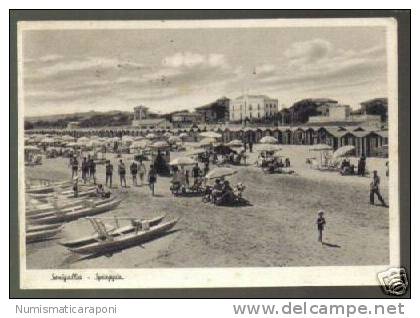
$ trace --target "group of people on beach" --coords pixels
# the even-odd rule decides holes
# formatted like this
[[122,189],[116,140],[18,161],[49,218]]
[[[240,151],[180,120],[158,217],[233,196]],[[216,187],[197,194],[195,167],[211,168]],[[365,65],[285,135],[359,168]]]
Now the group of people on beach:
[[[93,158],[92,159],[90,155],[87,156],[89,157],[83,157],[82,161],[80,165],[80,169],[82,174],[81,176],[84,183],[89,182],[93,179],[93,183],[96,184],[96,164]],[[79,170],[79,162],[76,156],[70,156],[69,166],[71,167],[72,175],[72,179],[73,177],[78,176]]]
[[[146,167],[143,161],[132,161],[129,167],[130,174],[132,179],[133,186],[138,186],[137,176],[138,174],[141,184],[139,185],[144,185],[144,178],[146,174]],[[127,172],[126,166],[122,159],[119,159],[117,169],[119,177],[120,183],[121,188],[126,188],[127,186],[126,176]],[[154,190],[157,179],[157,173],[154,167],[154,165],[150,165],[149,170],[147,174],[148,178],[148,184],[151,191],[154,196]],[[112,183],[114,167],[110,160],[107,160],[105,165],[106,177],[106,185],[112,187]]]
[[[197,162],[191,170],[185,169],[182,165],[181,167],[175,166],[172,167],[172,172],[171,189],[172,193],[177,194],[180,192],[184,193],[188,190],[193,191],[199,191],[204,177],[206,172],[205,167],[202,171]],[[190,176],[192,179],[191,181]]]
[[[96,164],[93,158],[89,154],[87,158],[84,156],[80,164],[77,156],[70,156],[69,165],[71,169],[71,175],[74,182],[75,193],[78,192],[78,183],[79,171],[81,171],[81,177],[84,184],[91,181],[91,179],[96,186]],[[147,174],[147,183],[153,196],[155,193],[155,184],[157,181],[157,173],[153,165],[150,165],[148,172],[146,171],[146,167],[143,161],[135,162],[137,161],[132,161],[129,167],[129,171],[132,179],[133,186],[138,186],[137,177],[138,174],[141,184],[139,185],[144,185],[144,179]],[[118,162],[117,170],[121,188],[127,188],[126,173],[126,165],[121,158]],[[105,167],[105,185],[110,188],[112,188],[113,181],[114,167],[110,160],[106,160]]]

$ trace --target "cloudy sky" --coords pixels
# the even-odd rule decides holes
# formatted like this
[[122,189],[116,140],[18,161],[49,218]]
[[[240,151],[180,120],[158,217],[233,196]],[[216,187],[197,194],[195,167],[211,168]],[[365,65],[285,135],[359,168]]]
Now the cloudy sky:
[[311,27],[288,28],[199,29],[87,30],[32,30],[23,32],[23,74],[25,109],[25,116],[68,113],[79,111],[131,110],[135,106],[141,104],[149,106],[152,110],[164,113],[178,109],[190,109],[212,101],[221,96],[234,98],[245,92],[252,94],[265,94],[279,99],[279,104],[287,106],[300,99],[311,97],[327,97],[336,99],[355,108],[362,101],[375,97],[387,97],[385,29],[380,27]]

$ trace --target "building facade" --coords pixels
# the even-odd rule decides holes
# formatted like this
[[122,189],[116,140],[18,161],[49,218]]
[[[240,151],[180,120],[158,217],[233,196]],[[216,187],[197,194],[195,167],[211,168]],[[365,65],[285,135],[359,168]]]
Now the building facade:
[[180,128],[189,127],[198,124],[200,120],[200,115],[196,113],[192,113],[187,111],[183,112],[179,112],[172,115],[172,124],[174,128]]
[[248,120],[248,121],[269,119],[274,117],[278,112],[278,100],[269,97],[265,95],[243,95],[231,101],[229,109],[229,120],[232,122],[242,122]]
[[163,118],[158,118],[154,119],[147,119],[137,120],[133,121],[133,125],[131,126],[141,129],[170,129],[173,127],[172,124],[167,119]]
[[200,121],[203,123],[221,123],[225,122],[229,120],[229,112],[230,98],[223,97],[218,99],[214,102],[200,107],[195,108],[196,112],[201,116]]
[[357,125],[374,126],[381,127],[382,123],[380,115],[368,115],[364,113],[360,114],[353,114],[349,105],[333,104],[323,111],[321,115],[315,116],[310,116],[308,120],[308,125],[335,125],[339,124],[348,125]]
[[80,128],[80,123],[78,122],[69,122],[67,125],[67,129],[76,129]]

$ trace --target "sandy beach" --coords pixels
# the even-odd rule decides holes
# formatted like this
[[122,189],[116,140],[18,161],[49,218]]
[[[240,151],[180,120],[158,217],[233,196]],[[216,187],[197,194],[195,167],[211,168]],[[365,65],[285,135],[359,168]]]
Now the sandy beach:
[[[268,175],[262,173],[261,169],[253,165],[257,155],[256,151],[250,154],[246,166],[233,166],[239,173],[229,178],[232,184],[240,182],[246,186],[244,196],[252,205],[241,207],[221,207],[202,202],[201,197],[173,197],[169,189],[170,177],[157,177],[156,196],[152,197],[147,185],[135,187],[131,183],[131,176],[127,175],[128,188],[122,190],[116,186],[111,190],[116,193],[124,192],[125,198],[119,207],[101,215],[109,217],[113,216],[143,218],[164,214],[180,218],[174,232],[156,240],[107,256],[81,260],[56,242],[91,234],[93,230],[88,222],[82,219],[66,224],[59,239],[27,245],[27,269],[77,268],[140,268],[173,267],[233,267],[359,265],[373,265],[389,263],[389,209],[378,205],[370,206],[369,201],[369,191],[370,177],[341,176],[336,172],[324,172],[313,170],[305,163],[305,159],[317,155],[309,152],[307,146],[282,145],[284,156],[290,158],[295,175],[276,174]],[[71,179],[68,158],[43,159],[43,165],[25,168],[26,178],[61,179]],[[381,179],[381,191],[388,203],[388,181],[385,175],[385,159],[367,158],[367,170],[377,170]],[[319,209],[325,210],[326,226],[325,240],[327,244],[322,245],[317,242],[316,217]],[[107,154],[107,158],[112,160],[114,165],[114,184],[118,186],[119,180],[116,172],[117,160],[114,154]],[[103,165],[97,165],[98,182],[105,183],[105,169]],[[124,161],[128,167],[133,155],[124,155]],[[171,159],[184,154],[180,153],[171,153]]]

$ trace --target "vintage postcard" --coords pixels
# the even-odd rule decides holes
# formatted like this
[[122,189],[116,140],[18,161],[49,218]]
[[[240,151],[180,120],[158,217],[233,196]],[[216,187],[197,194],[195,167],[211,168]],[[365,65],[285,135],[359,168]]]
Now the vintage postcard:
[[398,141],[397,28],[395,20],[390,18],[359,18],[355,19],[290,19],[163,21],[37,21],[18,23],[19,197],[20,273],[21,289],[152,288],[298,286],[351,286],[387,284],[392,293],[402,292],[401,281],[389,283],[400,265]]

